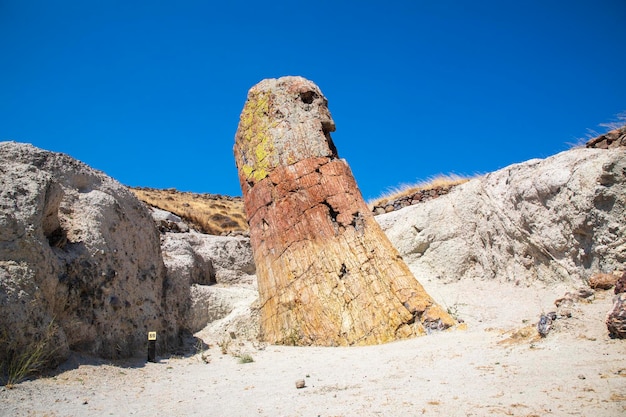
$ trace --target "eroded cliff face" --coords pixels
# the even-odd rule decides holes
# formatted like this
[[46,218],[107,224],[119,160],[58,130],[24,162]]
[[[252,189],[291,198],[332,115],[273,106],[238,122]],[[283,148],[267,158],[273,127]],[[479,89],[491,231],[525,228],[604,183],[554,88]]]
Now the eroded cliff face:
[[38,343],[45,343],[46,357],[53,363],[65,358],[71,349],[110,358],[145,354],[147,331],[157,331],[161,348],[175,347],[179,340],[180,326],[189,307],[189,288],[178,287],[167,281],[161,253],[159,235],[148,210],[128,189],[109,177],[66,155],[45,151],[26,144],[3,142],[0,146],[0,318],[0,338],[0,359],[4,360],[29,349]]
[[336,128],[327,107],[327,100],[316,85],[300,76],[263,80],[251,89],[241,115],[234,150],[250,228],[250,237],[255,259],[260,297],[262,337],[268,342],[310,345],[344,345],[380,343],[421,334],[431,329],[445,329],[455,323],[423,289],[379,227],[365,203],[347,163],[339,158],[330,134]]

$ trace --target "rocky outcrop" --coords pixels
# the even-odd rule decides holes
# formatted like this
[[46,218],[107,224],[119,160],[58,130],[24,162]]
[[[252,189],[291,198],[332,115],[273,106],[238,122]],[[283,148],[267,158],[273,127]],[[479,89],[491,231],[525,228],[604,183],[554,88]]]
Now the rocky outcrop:
[[543,160],[534,160],[514,165],[455,187],[449,194],[425,203],[375,217],[417,276],[448,282],[463,279],[495,279],[521,283],[564,281],[582,284],[594,273],[621,270],[626,260],[626,235],[623,227],[626,222],[626,154],[623,150],[573,149]]
[[170,212],[153,207],[150,207],[150,211],[154,220],[156,221],[157,227],[161,233],[171,232],[176,233],[182,233],[189,232],[190,228],[180,217]]
[[616,295],[624,292],[626,292],[626,272],[624,272],[618,279],[616,282],[614,291]]
[[189,307],[189,289],[167,280],[161,254],[159,234],[147,208],[125,187],[109,177],[66,155],[44,151],[29,145],[11,142],[0,143],[0,318],[0,359],[3,363],[12,360],[38,343],[43,343],[50,363],[64,359],[70,349],[111,358],[145,354],[147,331],[158,331],[160,349],[174,348],[178,343],[183,323]]
[[189,324],[194,330],[198,330],[197,335],[205,341],[219,343],[233,335],[240,341],[246,340],[256,343],[259,338],[258,292],[256,286],[205,286],[193,285],[192,290],[192,307]]
[[616,295],[614,299],[614,303],[613,307],[607,316],[606,322],[609,335],[614,338],[626,339],[626,271],[617,280],[614,291]]
[[611,149],[618,148],[622,148],[626,147],[626,126],[622,126],[621,128],[614,129],[587,142],[585,146],[588,148]]
[[188,233],[166,233],[162,238],[163,257],[167,270],[173,281],[179,281],[191,284],[209,285],[216,284],[241,286],[255,284],[255,267],[249,240],[248,238],[237,236],[233,237],[209,235],[195,232]]
[[449,186],[443,186],[420,190],[414,192],[404,196],[387,201],[374,204],[371,211],[376,215],[383,214],[402,209],[402,208],[417,204],[426,202],[447,194],[457,185],[451,185]]
[[235,152],[256,266],[260,299],[262,336],[267,342],[307,345],[345,345],[380,343],[424,333],[429,330],[449,327],[455,322],[422,288],[379,227],[365,203],[346,162],[340,158],[329,134],[336,129],[327,107],[327,100],[316,85],[300,77],[263,80],[249,91],[236,135]]

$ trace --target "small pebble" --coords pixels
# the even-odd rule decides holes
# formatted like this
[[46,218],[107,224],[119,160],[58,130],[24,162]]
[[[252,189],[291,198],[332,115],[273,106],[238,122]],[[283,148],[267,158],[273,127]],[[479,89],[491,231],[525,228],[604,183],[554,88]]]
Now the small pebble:
[[302,380],[297,380],[295,383],[297,389],[300,389],[305,387],[305,380],[301,379]]

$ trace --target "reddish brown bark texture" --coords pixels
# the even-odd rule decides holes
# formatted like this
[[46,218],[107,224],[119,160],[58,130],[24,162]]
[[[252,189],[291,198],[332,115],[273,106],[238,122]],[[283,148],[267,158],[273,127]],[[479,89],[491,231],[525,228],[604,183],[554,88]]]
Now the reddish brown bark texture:
[[443,329],[454,325],[454,320],[425,292],[377,224],[363,199],[347,163],[339,158],[330,136],[335,127],[327,108],[327,101],[315,84],[300,77],[286,77],[262,81],[250,90],[236,134],[235,153],[245,204],[256,265],[261,306],[261,333],[267,342],[306,345],[345,345],[381,343],[422,334],[432,329]]

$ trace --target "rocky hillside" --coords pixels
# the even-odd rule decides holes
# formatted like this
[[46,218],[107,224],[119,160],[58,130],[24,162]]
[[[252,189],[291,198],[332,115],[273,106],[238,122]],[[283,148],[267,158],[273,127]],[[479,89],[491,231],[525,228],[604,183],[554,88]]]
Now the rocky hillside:
[[151,206],[173,213],[181,218],[195,230],[212,235],[226,235],[247,233],[248,229],[242,199],[238,197],[233,197],[214,194],[204,194],[178,191],[174,189],[157,189],[141,187],[142,188],[131,188],[132,192],[142,201]]

